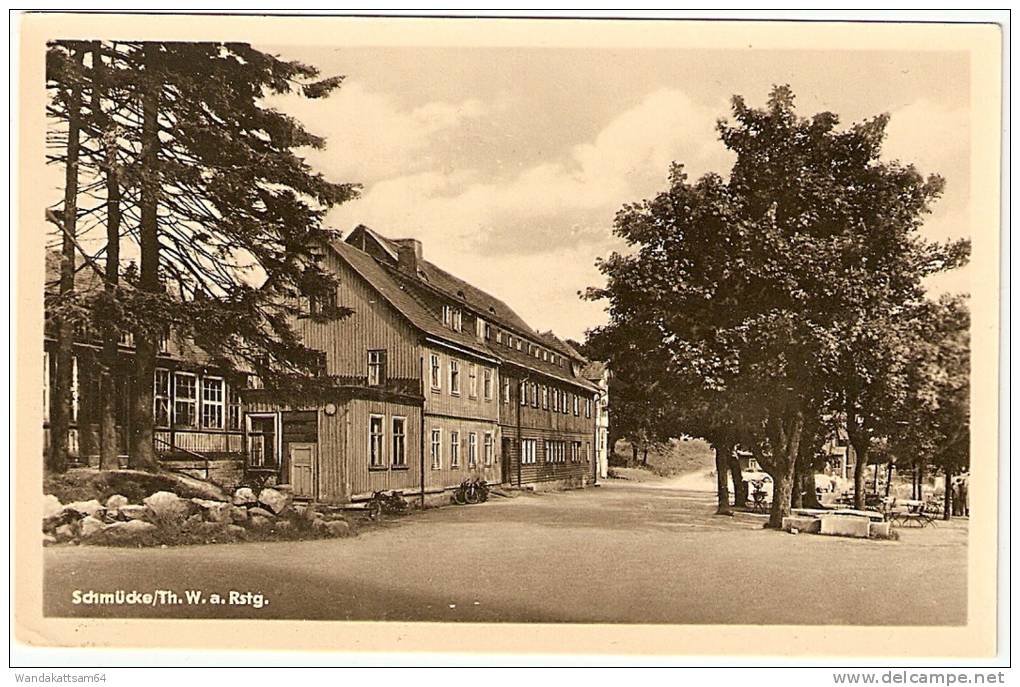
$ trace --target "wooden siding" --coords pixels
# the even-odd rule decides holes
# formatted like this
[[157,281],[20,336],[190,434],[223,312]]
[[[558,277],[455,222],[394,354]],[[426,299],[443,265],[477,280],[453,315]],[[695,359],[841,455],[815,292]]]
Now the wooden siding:
[[326,251],[323,267],[336,276],[339,282],[337,290],[337,304],[351,308],[354,312],[350,317],[334,322],[318,323],[306,318],[298,318],[294,324],[305,345],[326,353],[326,373],[333,376],[367,378],[367,358],[369,350],[386,350],[386,378],[420,379],[417,332],[361,277],[331,251]]
[[[532,405],[530,387],[527,405],[520,405],[520,378],[510,375],[510,403],[504,403],[501,390],[499,409],[503,436],[510,440],[508,444],[509,454],[503,458],[508,462],[507,471],[512,484],[574,479],[588,481],[594,476],[596,416],[593,402],[591,418],[585,416],[585,397],[594,398],[594,392],[589,396],[565,385],[556,386],[549,380],[535,379],[539,384],[539,399],[537,408]],[[568,405],[568,413],[554,411],[551,393],[549,408],[543,407],[541,389],[543,382],[549,389],[556,388],[579,396],[579,414],[574,416],[572,400]],[[545,445],[546,440],[567,442],[565,462],[555,463],[546,460]],[[534,439],[536,443],[536,463],[519,465],[521,439]],[[570,442],[581,442],[579,462],[570,462]]]
[[[417,491],[420,487],[421,407],[416,405],[371,400],[353,399],[344,403],[337,415],[340,432],[343,438],[342,451],[346,459],[350,498],[364,497],[375,491],[390,490]],[[385,468],[369,468],[369,415],[380,415],[384,417],[383,428],[383,455]],[[405,417],[405,446],[406,468],[396,468],[392,467],[392,420],[394,416]]]
[[[510,439],[508,443],[510,455],[504,458],[509,461],[510,483],[515,484],[522,484],[571,479],[587,481],[593,479],[594,469],[594,450],[592,434],[567,434],[552,430],[522,429],[520,442],[515,429],[503,428],[504,435]],[[521,442],[530,439],[536,440],[536,463],[520,465],[520,480],[518,480],[518,466]],[[566,443],[564,462],[549,462],[544,445],[548,441],[561,441]],[[580,442],[580,453],[578,462],[571,462],[570,442]]]
[[168,430],[156,430],[156,443],[157,451],[161,453],[171,453],[177,450],[204,454],[239,453],[244,450],[242,432],[203,431],[197,430],[188,431],[176,430],[172,433]]
[[[481,421],[425,414],[425,456],[426,490],[436,491],[458,486],[465,480],[483,477],[490,483],[500,483],[502,446],[500,426],[493,421]],[[441,469],[432,469],[431,440],[433,429],[440,429]],[[451,468],[451,434],[454,430],[459,433],[460,467]],[[469,435],[473,431],[477,437],[478,457],[477,466],[473,468],[469,466]],[[491,466],[485,466],[484,436],[487,431],[493,434],[493,462]]]
[[[426,413],[469,419],[478,419],[496,422],[499,417],[499,372],[495,364],[482,361],[469,355],[462,355],[440,346],[423,346],[422,351],[423,356],[422,367],[425,376],[423,388]],[[460,376],[460,394],[452,394],[450,383],[450,369],[453,362],[459,364]],[[440,385],[438,389],[431,387],[431,357],[434,355],[438,356],[440,365]],[[486,399],[484,393],[484,377],[486,368],[490,371],[492,378],[492,398]],[[477,393],[473,398],[470,393],[470,365],[475,365],[477,373]]]

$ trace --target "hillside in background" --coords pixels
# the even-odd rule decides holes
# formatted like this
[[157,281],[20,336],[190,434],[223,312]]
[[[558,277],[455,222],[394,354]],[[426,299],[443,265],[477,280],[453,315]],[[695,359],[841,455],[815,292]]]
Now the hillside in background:
[[[665,476],[675,476],[714,470],[714,452],[705,440],[692,438],[672,439],[666,443],[648,448],[647,468],[657,474]],[[616,454],[620,462],[614,460],[613,465],[623,465],[628,464],[632,467],[640,467],[643,453],[638,451],[638,464],[632,462],[632,448],[629,441],[622,439],[616,442]]]

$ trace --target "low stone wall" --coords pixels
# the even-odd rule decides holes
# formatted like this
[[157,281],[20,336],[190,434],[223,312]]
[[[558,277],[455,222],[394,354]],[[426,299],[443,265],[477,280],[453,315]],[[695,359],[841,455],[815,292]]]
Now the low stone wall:
[[221,459],[205,461],[196,459],[163,459],[160,464],[164,469],[182,473],[197,478],[213,482],[227,489],[234,489],[241,485],[244,477],[244,464],[242,459]]

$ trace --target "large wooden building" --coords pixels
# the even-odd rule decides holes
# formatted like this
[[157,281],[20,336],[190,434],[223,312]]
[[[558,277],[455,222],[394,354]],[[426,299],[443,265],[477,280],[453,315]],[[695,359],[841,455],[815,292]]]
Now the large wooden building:
[[280,479],[292,483],[296,495],[327,502],[355,501],[381,489],[433,495],[455,487],[467,479],[482,478],[493,484],[521,485],[545,482],[584,485],[594,481],[595,386],[579,374],[585,359],[552,334],[533,331],[507,304],[424,260],[420,243],[413,239],[390,240],[361,225],[344,240],[322,246],[321,260],[339,280],[336,302],[353,309],[353,315],[339,322],[298,321],[297,326],[306,344],[325,353],[326,374],[337,381],[331,393],[298,406],[275,403],[268,392],[252,391],[245,393],[250,444],[257,424],[275,438],[276,446],[265,450],[279,456]]
[[[156,379],[157,422],[161,425],[159,441],[165,460],[209,457],[236,467],[236,473],[291,485],[296,497],[337,504],[367,497],[376,491],[397,489],[407,494],[438,494],[472,478],[516,486],[540,483],[586,485],[596,480],[596,386],[580,372],[587,362],[577,351],[548,332],[535,332],[505,303],[424,260],[420,243],[413,239],[390,240],[361,225],[346,238],[319,246],[321,263],[339,279],[334,301],[353,310],[351,317],[330,323],[300,317],[294,324],[307,346],[322,351],[329,390],[317,397],[283,402],[253,380],[229,379],[203,366],[200,359],[165,350]],[[82,442],[95,431],[78,418],[75,450],[84,457],[98,452],[98,447]],[[309,312],[325,304],[309,303]]]

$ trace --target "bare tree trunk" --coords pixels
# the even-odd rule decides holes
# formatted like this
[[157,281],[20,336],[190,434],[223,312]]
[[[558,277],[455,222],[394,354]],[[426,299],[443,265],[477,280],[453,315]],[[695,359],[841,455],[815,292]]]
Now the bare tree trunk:
[[642,463],[647,466],[648,462],[648,449],[646,444],[642,448]]
[[717,480],[717,509],[716,513],[722,515],[731,515],[732,513],[729,502],[728,476],[729,462],[729,458],[732,453],[732,446],[725,443],[720,443],[715,448],[715,465]]
[[731,452],[727,457],[730,475],[734,486],[734,506],[738,508],[742,508],[746,506],[748,496],[745,482],[744,482],[739,459]]
[[867,466],[868,456],[868,441],[866,437],[865,438],[856,440],[851,437],[851,443],[854,449],[856,456],[856,462],[854,474],[854,507],[859,510],[864,509],[866,502],[865,470]]
[[[70,90],[67,104],[68,136],[65,172],[64,208],[59,288],[60,299],[64,300],[73,293],[75,286],[75,241],[76,231],[82,88],[78,68],[83,60],[83,54],[79,49],[73,53],[72,62],[75,70],[71,77],[74,81]],[[69,456],[69,435],[72,416],[72,381],[74,361],[73,324],[64,316],[59,316],[56,323],[55,375],[50,416],[50,433],[47,466],[51,471],[62,472],[66,470]]]
[[778,529],[782,528],[782,519],[790,515],[797,456],[804,423],[803,412],[798,409],[791,418],[789,428],[783,428],[780,434],[776,434],[772,443],[777,449],[773,457],[773,494],[768,527]]
[[[112,304],[116,297],[116,288],[119,280],[120,242],[120,190],[117,172],[116,139],[114,132],[109,130],[109,121],[102,109],[102,98],[104,94],[104,68],[100,41],[95,41],[92,50],[93,74],[92,111],[99,131],[105,140],[106,151],[103,165],[106,179],[107,202],[106,253],[104,292],[108,304]],[[107,327],[104,331],[100,370],[100,470],[113,470],[119,468],[119,450],[116,424],[117,374],[119,357],[118,350],[119,334],[113,327]]]
[[943,510],[943,520],[950,520],[952,516],[952,477],[953,477],[951,468],[947,465],[944,471],[945,475],[945,488]]
[[[145,65],[144,75],[145,83],[142,99],[143,118],[142,135],[142,189],[140,201],[140,290],[156,293],[159,287],[158,202],[159,185],[158,174],[158,138],[159,84],[155,69],[157,46],[147,42],[143,48]],[[153,394],[156,348],[156,340],[150,331],[143,327],[135,333],[135,392],[132,411],[133,418],[130,464],[131,468],[154,471],[158,468],[154,444]]]

